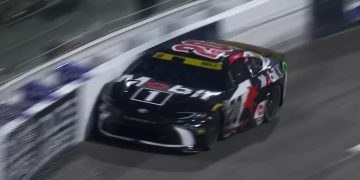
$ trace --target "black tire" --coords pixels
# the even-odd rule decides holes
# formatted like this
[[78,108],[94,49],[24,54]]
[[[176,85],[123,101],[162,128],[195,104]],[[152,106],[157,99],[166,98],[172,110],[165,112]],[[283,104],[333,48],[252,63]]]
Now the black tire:
[[212,120],[208,122],[207,127],[207,132],[204,136],[203,141],[201,144],[200,148],[203,150],[207,151],[212,149],[218,140],[219,139],[221,123],[221,117],[219,113],[218,112],[211,115],[212,119]]
[[270,93],[267,98],[267,101],[265,107],[264,122],[269,122],[275,120],[277,117],[277,113],[280,107],[281,101],[281,87],[278,85],[277,85],[272,88]]
[[100,103],[100,96],[99,96],[94,104],[90,117],[90,122],[88,123],[86,135],[86,140],[96,140],[101,138],[102,136],[102,135],[99,131],[97,126],[99,114],[100,114],[98,107]]

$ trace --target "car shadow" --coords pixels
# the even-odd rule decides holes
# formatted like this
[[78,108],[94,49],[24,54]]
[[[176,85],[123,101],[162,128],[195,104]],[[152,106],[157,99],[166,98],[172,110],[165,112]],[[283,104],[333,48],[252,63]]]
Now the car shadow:
[[258,127],[250,129],[242,133],[237,134],[227,139],[219,141],[213,149],[209,151],[206,151],[195,154],[185,154],[178,151],[169,149],[143,145],[133,143],[118,141],[107,139],[101,139],[92,140],[90,145],[88,144],[81,149],[81,155],[87,156],[104,163],[110,163],[116,166],[122,166],[132,168],[134,167],[148,170],[165,171],[177,172],[198,171],[218,162],[230,157],[235,154],[239,153],[252,145],[264,142],[272,133],[278,123],[278,119],[270,123],[266,123]]

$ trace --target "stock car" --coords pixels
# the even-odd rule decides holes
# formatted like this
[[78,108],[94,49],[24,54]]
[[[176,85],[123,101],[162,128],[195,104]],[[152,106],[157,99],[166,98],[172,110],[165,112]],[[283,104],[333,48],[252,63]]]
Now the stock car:
[[186,40],[171,44],[144,54],[130,65],[124,73],[118,78],[105,84],[94,107],[92,122],[92,135],[135,142],[150,145],[177,149],[183,152],[197,152],[211,149],[218,140],[229,137],[234,134],[270,121],[276,120],[278,110],[284,102],[287,80],[287,64],[284,55],[264,48],[241,43],[226,41],[212,41]]

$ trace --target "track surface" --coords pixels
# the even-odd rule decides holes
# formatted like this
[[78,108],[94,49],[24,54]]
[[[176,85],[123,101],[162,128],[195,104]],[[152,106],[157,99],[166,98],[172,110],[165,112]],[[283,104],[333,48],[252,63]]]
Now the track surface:
[[279,115],[280,119],[276,122],[263,125],[218,143],[214,150],[194,155],[185,156],[159,150],[127,145],[111,144],[100,144],[92,142],[83,143],[60,160],[38,175],[35,179],[56,180],[78,179],[83,180],[109,180],[113,179],[136,180],[150,179],[159,180],[205,179],[210,180],[228,179],[261,180],[282,180],[315,179],[333,180],[340,179],[360,179],[360,157],[353,153],[347,152],[348,149],[360,143],[360,60],[360,51],[358,43],[360,39],[360,28],[302,46],[287,53],[290,70],[287,100]]

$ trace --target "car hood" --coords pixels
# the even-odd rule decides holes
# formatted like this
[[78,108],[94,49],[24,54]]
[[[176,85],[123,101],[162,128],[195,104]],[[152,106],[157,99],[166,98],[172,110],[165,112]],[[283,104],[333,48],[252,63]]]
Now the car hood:
[[208,112],[216,102],[220,101],[223,92],[192,88],[181,85],[157,81],[149,77],[133,75],[123,75],[120,79],[115,82],[112,87],[112,98],[115,99],[117,106],[125,111],[128,111],[142,113],[142,112],[160,114],[173,114],[179,112]]

